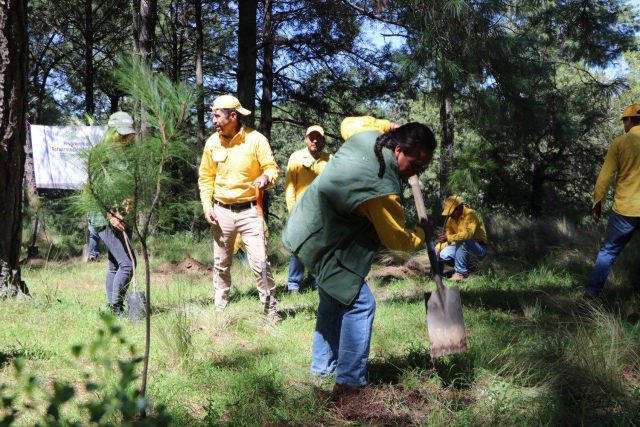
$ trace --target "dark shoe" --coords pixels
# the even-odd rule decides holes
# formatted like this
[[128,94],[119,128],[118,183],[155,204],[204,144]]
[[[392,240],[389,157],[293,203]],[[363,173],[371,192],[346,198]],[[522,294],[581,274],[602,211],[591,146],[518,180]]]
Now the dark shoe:
[[107,306],[109,311],[114,315],[119,317],[124,315],[124,309],[122,304],[108,304]]
[[598,294],[586,290],[583,294],[582,297],[584,300],[589,301],[596,301],[600,299]]
[[95,256],[89,256],[88,261],[91,262],[99,262],[99,256],[97,255]]

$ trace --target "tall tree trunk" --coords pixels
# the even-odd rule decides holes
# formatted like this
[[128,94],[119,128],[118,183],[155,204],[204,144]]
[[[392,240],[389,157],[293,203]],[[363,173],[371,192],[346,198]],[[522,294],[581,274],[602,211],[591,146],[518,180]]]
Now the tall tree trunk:
[[25,134],[26,138],[25,155],[26,153],[24,179],[27,197],[27,201],[31,218],[31,233],[32,233],[27,250],[27,258],[37,257],[39,251],[38,247],[36,244],[40,221],[40,211],[41,201],[37,191],[35,176],[35,172],[33,160],[33,152],[31,140],[28,127]]
[[197,96],[196,104],[197,110],[197,144],[200,149],[197,151],[201,152],[204,146],[205,134],[205,114],[204,97],[203,74],[203,62],[204,40],[203,33],[202,10],[202,0],[194,0],[195,12],[196,36],[195,69],[196,86]]
[[439,196],[441,202],[449,195],[450,191],[448,183],[449,177],[453,167],[454,131],[453,101],[452,96],[453,91],[450,85],[444,85],[442,91],[440,98],[440,119],[441,135],[440,168],[438,176],[440,185]]
[[140,6],[138,16],[139,21],[138,32],[138,51],[144,63],[150,64],[153,59],[153,46],[155,42],[155,30],[157,14],[157,0],[140,0],[139,3]]
[[255,113],[256,78],[257,42],[257,0],[241,0],[239,4],[238,54],[237,78],[237,96],[243,107],[248,108],[253,113],[244,120],[249,126],[254,127]]
[[94,93],[94,73],[93,50],[94,41],[93,16],[92,0],[85,0],[85,18],[84,41],[84,51],[85,69],[84,78],[85,100],[85,110],[88,115],[93,115],[95,110]]
[[0,3],[0,198],[0,248],[0,297],[11,297],[28,294],[26,284],[22,281],[19,261],[22,233],[22,182],[24,173],[26,130],[25,118],[27,105],[28,47],[27,24],[27,0],[5,0]]
[[273,75],[274,34],[272,24],[272,0],[265,0],[265,9],[263,23],[263,69],[262,94],[260,108],[261,112],[260,123],[260,131],[266,136],[268,140],[271,140],[272,113]]
[[[134,8],[137,1],[139,9],[134,12],[134,36],[137,40],[134,43],[135,53],[139,55],[143,63],[150,66],[153,59],[153,46],[155,42],[155,31],[157,12],[157,0],[134,0]],[[144,112],[145,106],[140,104],[139,108],[141,112],[140,117],[140,129],[143,136],[149,133],[150,126],[146,120]]]

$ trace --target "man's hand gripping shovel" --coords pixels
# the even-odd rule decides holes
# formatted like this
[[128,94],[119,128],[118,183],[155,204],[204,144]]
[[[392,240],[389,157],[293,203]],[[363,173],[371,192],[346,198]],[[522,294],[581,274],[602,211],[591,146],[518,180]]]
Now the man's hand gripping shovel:
[[[442,282],[432,240],[427,239],[426,243],[428,256],[436,285],[436,292],[430,293],[425,293],[425,300],[427,315],[427,323],[430,346],[430,353],[433,358],[467,351],[467,346],[463,315],[461,305],[460,292],[458,287],[445,287]],[[409,179],[419,219],[423,221],[427,219],[426,211],[419,183],[418,177],[414,175]]]

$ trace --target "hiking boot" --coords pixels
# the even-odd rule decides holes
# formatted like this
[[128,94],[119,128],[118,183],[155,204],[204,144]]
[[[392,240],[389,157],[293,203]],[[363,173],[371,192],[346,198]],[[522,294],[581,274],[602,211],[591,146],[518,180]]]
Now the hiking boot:
[[467,281],[468,279],[468,274],[466,275],[456,272],[449,278],[449,280],[458,282],[461,281]]

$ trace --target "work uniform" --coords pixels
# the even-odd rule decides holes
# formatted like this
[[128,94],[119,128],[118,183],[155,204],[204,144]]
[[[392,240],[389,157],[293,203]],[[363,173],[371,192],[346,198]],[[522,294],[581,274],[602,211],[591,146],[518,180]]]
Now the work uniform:
[[640,226],[640,126],[634,126],[626,133],[614,139],[608,150],[605,160],[596,182],[593,200],[593,206],[604,201],[609,188],[615,177],[615,190],[613,207],[609,217],[604,243],[597,256],[587,287],[587,292],[596,295],[601,292],[614,261]]
[[[256,190],[252,183],[263,174],[268,176],[270,187],[275,183],[279,171],[267,139],[257,131],[242,125],[239,132],[231,138],[225,138],[216,131],[206,142],[199,170],[199,187],[201,201],[204,211],[213,208],[218,224],[213,226],[214,252],[213,280],[215,291],[215,304],[217,309],[223,309],[228,303],[231,284],[231,269],[236,235],[240,234],[246,250],[250,267],[256,278],[260,301],[264,304],[267,300],[267,286],[271,295],[276,288],[267,258],[263,217],[258,215],[256,204]],[[276,310],[276,301],[273,295],[264,310],[273,315]],[[267,284],[263,283],[262,266],[265,261],[267,266]]]
[[[327,153],[321,152],[318,159],[314,158],[307,147],[291,154],[287,166],[285,189],[285,195],[288,212],[290,212],[296,202],[302,195],[309,185],[324,169],[331,156]],[[299,290],[300,284],[304,275],[304,265],[292,254],[290,258],[289,274],[287,282],[287,290],[292,291]],[[314,277],[310,275],[309,280],[313,289],[317,287],[316,281]]]
[[[318,307],[316,328],[313,339],[311,373],[322,376],[336,373],[336,383],[357,387],[365,386],[372,325],[375,311],[375,300],[364,279],[369,272],[375,252],[381,243],[392,250],[413,250],[423,243],[424,237],[422,230],[411,231],[404,229],[404,213],[400,202],[401,184],[397,161],[390,149],[384,148],[382,152],[386,168],[382,178],[378,177],[379,164],[374,152],[375,139],[382,133],[378,130],[353,131],[342,134],[349,137],[318,178],[314,180],[294,206],[283,233],[283,241],[286,247],[304,263],[316,277],[319,289],[320,302]],[[371,118],[361,118],[364,124]]]
[[450,217],[447,220],[445,232],[447,240],[446,244],[439,246],[440,250],[439,255],[441,260],[447,263],[453,263],[455,272],[465,276],[469,274],[469,261],[473,255],[480,259],[485,257],[488,253],[487,246],[487,235],[483,220],[479,213],[472,209],[464,206],[461,216],[456,220]]

